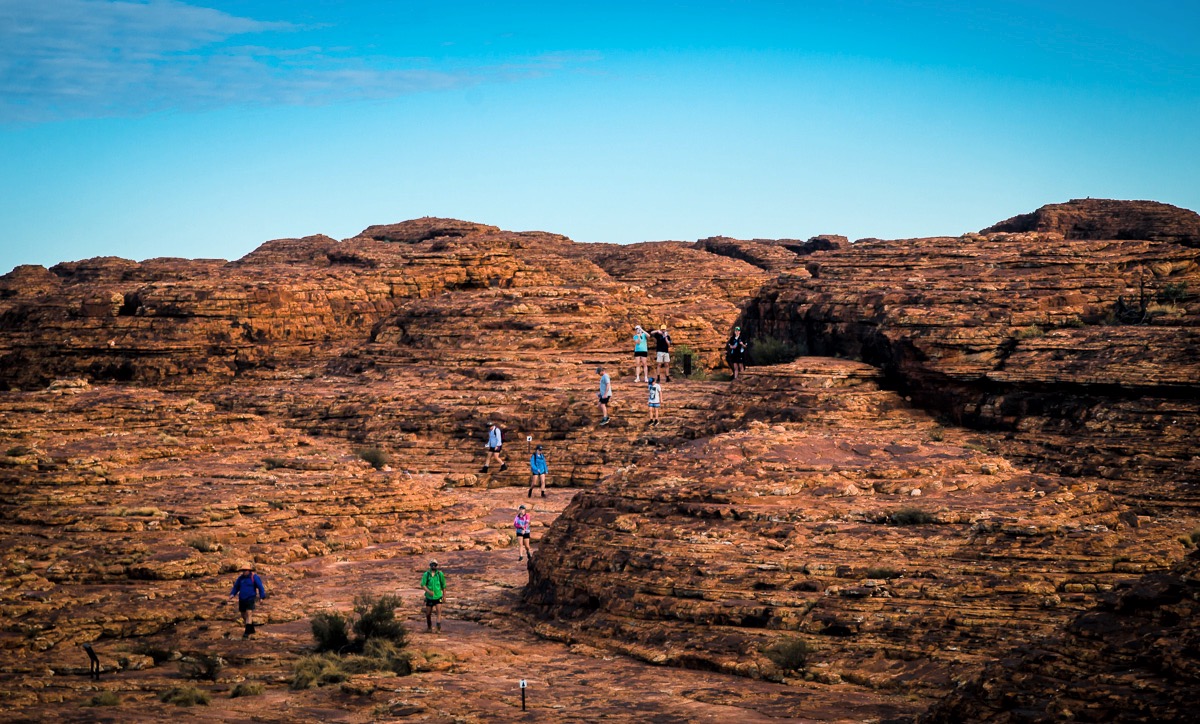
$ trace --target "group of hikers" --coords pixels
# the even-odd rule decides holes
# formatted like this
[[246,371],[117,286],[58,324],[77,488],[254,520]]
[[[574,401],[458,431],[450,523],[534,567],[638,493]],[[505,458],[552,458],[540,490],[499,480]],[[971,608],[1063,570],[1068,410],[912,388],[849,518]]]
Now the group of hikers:
[[[635,325],[633,333],[635,382],[646,382],[650,426],[659,425],[663,400],[662,383],[671,381],[670,373],[672,340],[665,325],[647,333],[641,325]],[[245,626],[243,638],[250,638],[255,634],[254,613],[256,602],[267,598],[262,580],[249,562],[238,563],[239,573],[230,594],[230,600],[237,598],[239,611]],[[431,560],[420,581],[424,594],[424,605],[427,631],[441,631],[440,606],[443,602],[446,589],[446,576],[436,560]],[[725,346],[725,358],[736,381],[743,373],[749,343],[742,337],[740,327],[735,327]],[[531,537],[532,517],[526,506],[521,504],[513,521],[518,549],[518,560],[532,560]],[[498,422],[490,421],[486,444],[487,456],[481,472],[488,473],[495,462],[501,471],[508,469],[503,453],[503,434]],[[542,445],[538,443],[529,457],[530,477],[527,496],[532,498],[535,487],[540,488],[540,496],[546,498],[546,480],[548,465]],[[612,380],[602,365],[595,368],[599,376],[598,405],[601,416],[600,425],[607,425],[610,421],[608,406],[612,397]],[[649,374],[649,342],[652,337],[655,347],[655,376]]]

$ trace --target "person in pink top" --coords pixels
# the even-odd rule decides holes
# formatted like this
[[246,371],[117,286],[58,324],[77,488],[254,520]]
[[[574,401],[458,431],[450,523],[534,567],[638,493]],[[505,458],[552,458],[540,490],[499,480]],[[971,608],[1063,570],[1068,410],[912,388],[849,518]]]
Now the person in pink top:
[[523,556],[528,556],[531,560],[532,552],[530,547],[531,529],[531,518],[524,504],[520,505],[516,516],[514,520],[514,527],[516,531],[519,550],[518,561],[523,560]]

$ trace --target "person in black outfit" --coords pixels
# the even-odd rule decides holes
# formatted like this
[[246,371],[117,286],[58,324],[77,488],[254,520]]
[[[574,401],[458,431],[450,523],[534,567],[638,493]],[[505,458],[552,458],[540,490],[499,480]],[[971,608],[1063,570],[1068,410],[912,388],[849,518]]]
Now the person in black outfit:
[[726,344],[726,359],[732,371],[735,381],[744,371],[744,365],[747,346],[745,341],[741,336],[740,327],[735,327],[732,335]]
[[670,381],[670,348],[672,341],[665,325],[664,326],[649,333],[655,339],[656,353],[656,378],[660,381]]

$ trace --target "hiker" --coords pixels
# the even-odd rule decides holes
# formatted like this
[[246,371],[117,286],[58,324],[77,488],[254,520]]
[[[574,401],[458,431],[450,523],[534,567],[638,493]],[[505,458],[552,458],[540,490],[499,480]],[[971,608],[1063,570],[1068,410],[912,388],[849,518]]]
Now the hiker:
[[634,344],[635,382],[641,382],[643,377],[648,378],[648,337],[643,328],[639,325],[635,325],[633,338]]
[[438,608],[443,602],[446,585],[446,578],[444,572],[439,569],[437,560],[430,560],[429,569],[422,574],[421,585],[424,590],[425,614],[427,625],[427,632],[432,632],[436,623],[436,631],[441,631],[440,613]]
[[531,455],[529,461],[531,473],[530,483],[527,497],[532,497],[534,486],[540,482],[541,497],[546,497],[546,475],[548,471],[548,467],[546,459],[542,451],[543,447],[539,443]]
[[649,333],[655,338],[656,350],[656,378],[660,383],[663,381],[670,382],[670,351],[671,339],[665,325],[664,326]]
[[252,562],[244,562],[239,564],[239,576],[234,582],[230,595],[230,602],[236,596],[238,600],[238,608],[245,626],[242,638],[247,639],[252,637],[256,633],[253,615],[257,600],[266,600],[267,596],[262,580],[254,571]]
[[740,327],[735,327],[732,336],[726,344],[726,359],[733,373],[733,379],[737,379],[740,375],[744,373],[744,364],[747,345],[744,339],[740,337],[741,333]]
[[650,420],[649,425],[658,426],[660,419],[659,412],[662,401],[662,392],[661,385],[652,377],[648,379],[648,402],[650,413]]
[[481,472],[488,473],[493,457],[501,463],[500,471],[507,470],[507,463],[501,455],[502,447],[502,434],[499,425],[495,422],[490,422],[486,447],[488,451],[487,458]]
[[530,547],[531,527],[531,518],[525,506],[523,504],[519,506],[518,512],[514,520],[514,526],[516,531],[518,546],[518,561],[523,560],[522,554],[526,555],[532,560],[532,552]]
[[610,421],[607,407],[611,399],[611,383],[609,375],[605,372],[603,366],[597,366],[596,373],[600,375],[599,390],[597,394],[599,407],[602,417],[599,425],[607,425]]

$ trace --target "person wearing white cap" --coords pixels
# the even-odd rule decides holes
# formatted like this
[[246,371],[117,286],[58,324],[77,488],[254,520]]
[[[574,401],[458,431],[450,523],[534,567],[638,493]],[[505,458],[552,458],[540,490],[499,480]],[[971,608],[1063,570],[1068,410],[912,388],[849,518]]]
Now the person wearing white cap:
[[425,610],[425,615],[427,623],[427,632],[433,631],[436,623],[436,631],[441,631],[440,613],[438,608],[443,602],[446,584],[445,574],[439,568],[437,560],[430,560],[429,569],[422,574],[421,585],[424,590]]

